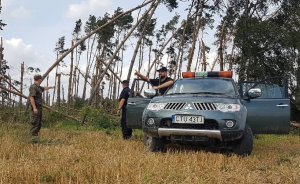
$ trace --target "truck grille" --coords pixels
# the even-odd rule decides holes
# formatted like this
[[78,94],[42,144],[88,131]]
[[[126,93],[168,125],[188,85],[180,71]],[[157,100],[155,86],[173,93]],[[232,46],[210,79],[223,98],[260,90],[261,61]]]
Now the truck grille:
[[204,110],[208,111],[212,111],[216,110],[216,105],[212,103],[194,103],[194,107],[195,106],[197,110],[202,111],[206,111]]
[[164,108],[164,109],[171,110],[180,110],[187,104],[185,103],[167,103],[167,104]]

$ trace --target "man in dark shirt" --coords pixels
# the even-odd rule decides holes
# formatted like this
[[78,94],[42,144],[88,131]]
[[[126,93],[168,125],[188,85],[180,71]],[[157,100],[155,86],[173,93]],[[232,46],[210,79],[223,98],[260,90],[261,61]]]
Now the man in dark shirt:
[[42,76],[40,75],[35,75],[34,78],[34,84],[31,85],[29,89],[29,100],[31,107],[32,114],[31,119],[32,128],[30,130],[31,135],[33,136],[32,139],[35,140],[38,138],[38,135],[42,125],[42,103],[43,105],[42,93],[46,90],[52,89],[55,87],[41,87],[40,85],[42,81]]
[[172,78],[168,77],[167,74],[168,71],[166,67],[162,67],[158,70],[157,70],[159,73],[159,78],[155,79],[150,79],[147,77],[143,75],[136,71],[135,70],[135,75],[136,75],[142,79],[143,80],[150,83],[153,87],[153,89],[158,90],[159,95],[163,95],[168,88],[174,83]]
[[125,81],[122,81],[123,90],[122,91],[119,98],[119,105],[118,109],[117,114],[120,114],[120,111],[122,111],[121,116],[121,124],[123,139],[129,139],[132,135],[132,129],[128,128],[127,129],[126,120],[126,111],[127,101],[128,99],[131,95],[131,91],[129,87],[129,81],[127,80],[123,80]]

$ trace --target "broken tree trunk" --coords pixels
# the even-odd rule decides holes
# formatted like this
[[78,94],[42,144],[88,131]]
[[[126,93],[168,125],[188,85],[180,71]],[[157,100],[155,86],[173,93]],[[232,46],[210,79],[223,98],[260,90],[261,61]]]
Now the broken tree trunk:
[[128,81],[130,81],[132,71],[135,61],[138,51],[142,42],[143,37],[148,25],[149,24],[154,13],[158,5],[158,3],[155,5],[154,5],[150,13],[147,17],[147,19],[143,22],[145,22],[143,26],[142,32],[141,32],[139,37],[135,48],[134,51],[133,57],[132,57],[128,73],[127,78]]
[[[69,110],[70,107],[72,102],[71,98],[72,96],[72,84],[73,70],[74,54],[74,50],[72,50],[71,55],[71,61],[70,70],[69,77],[68,90],[68,94],[67,98],[68,100],[67,104]],[[72,41],[72,48],[74,45],[74,41]]]
[[44,80],[55,67],[73,50],[79,45],[85,41],[87,39],[97,32],[121,17],[128,14],[145,6],[155,1],[156,0],[150,0],[138,6],[125,12],[120,14],[117,16],[113,18],[109,21],[103,25],[93,31],[85,36],[77,42],[76,43],[76,44],[67,51],[62,54],[50,67],[45,73],[42,78]]
[[[95,89],[99,86],[105,75],[110,65],[111,65],[119,51],[123,46],[127,40],[131,35],[133,32],[137,27],[150,11],[156,3],[154,1],[151,6],[138,21],[131,29],[124,39],[118,46],[116,50],[107,64],[107,67],[101,72],[103,72],[99,77],[99,78],[96,83],[95,88],[91,94],[90,99],[89,97],[88,105],[91,105],[92,101],[93,98],[96,92]],[[83,118],[82,123],[84,123],[86,118],[86,114],[87,115],[86,113]]]
[[[46,109],[47,109],[62,115],[68,118],[76,121],[79,122],[79,120],[73,117],[62,113],[48,106],[43,104],[42,106]],[[28,99],[28,97],[18,92],[10,90],[4,87],[0,86],[0,90],[1,89],[10,93],[12,93],[19,96],[24,98],[27,99]]]
[[61,101],[61,74],[57,74],[57,106],[60,107]]
[[[21,67],[21,74],[20,87],[20,91],[22,95],[23,93],[23,84],[24,70],[24,62],[22,62]],[[19,101],[19,105],[21,108],[22,104],[22,97],[20,97]]]

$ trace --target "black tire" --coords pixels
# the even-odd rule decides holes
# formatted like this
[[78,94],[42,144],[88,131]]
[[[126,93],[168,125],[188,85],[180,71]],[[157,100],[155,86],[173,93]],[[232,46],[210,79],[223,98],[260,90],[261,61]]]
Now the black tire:
[[251,128],[247,125],[246,125],[243,136],[242,138],[233,144],[233,153],[240,156],[249,156],[251,154],[253,147],[253,134]]
[[163,140],[159,138],[150,136],[146,134],[144,134],[144,142],[145,146],[150,150],[148,151],[155,152],[160,152],[164,151],[164,148],[165,144],[164,140]]

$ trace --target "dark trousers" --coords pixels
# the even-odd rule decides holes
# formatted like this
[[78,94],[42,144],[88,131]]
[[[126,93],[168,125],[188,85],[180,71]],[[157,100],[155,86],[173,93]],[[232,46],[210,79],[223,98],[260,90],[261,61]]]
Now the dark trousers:
[[35,115],[32,109],[31,121],[32,127],[30,130],[31,135],[34,136],[38,136],[40,130],[42,125],[42,108],[36,108],[38,109],[38,113],[36,114]]
[[126,121],[126,108],[123,108],[122,111],[121,121],[121,125],[122,131],[123,139],[127,139],[131,137],[132,135],[132,130],[131,128],[127,128]]

